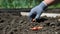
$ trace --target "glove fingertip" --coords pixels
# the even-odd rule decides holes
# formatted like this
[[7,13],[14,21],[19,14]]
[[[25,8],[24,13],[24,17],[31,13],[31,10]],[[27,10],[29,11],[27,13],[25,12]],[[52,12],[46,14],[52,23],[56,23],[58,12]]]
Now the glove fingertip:
[[34,19],[39,19],[39,18],[38,14]]

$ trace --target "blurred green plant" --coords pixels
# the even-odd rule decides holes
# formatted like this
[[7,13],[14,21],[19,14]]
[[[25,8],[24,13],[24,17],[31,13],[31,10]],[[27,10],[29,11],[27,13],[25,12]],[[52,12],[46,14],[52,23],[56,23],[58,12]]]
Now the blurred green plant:
[[[32,8],[39,4],[42,0],[0,0],[0,8]],[[60,3],[56,4],[48,7],[51,8],[60,8]]]

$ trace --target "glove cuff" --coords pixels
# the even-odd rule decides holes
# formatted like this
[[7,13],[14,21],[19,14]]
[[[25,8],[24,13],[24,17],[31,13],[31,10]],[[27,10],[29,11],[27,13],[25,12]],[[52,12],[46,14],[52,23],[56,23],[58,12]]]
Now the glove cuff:
[[47,6],[46,2],[42,1],[46,6]]
[[38,6],[44,10],[48,7],[48,6],[43,0]]

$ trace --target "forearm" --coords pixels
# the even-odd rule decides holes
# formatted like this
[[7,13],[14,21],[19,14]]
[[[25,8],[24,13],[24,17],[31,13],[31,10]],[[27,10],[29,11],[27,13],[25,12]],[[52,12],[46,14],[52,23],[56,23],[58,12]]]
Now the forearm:
[[54,3],[56,1],[54,0],[44,0],[44,2],[48,5],[50,5]]

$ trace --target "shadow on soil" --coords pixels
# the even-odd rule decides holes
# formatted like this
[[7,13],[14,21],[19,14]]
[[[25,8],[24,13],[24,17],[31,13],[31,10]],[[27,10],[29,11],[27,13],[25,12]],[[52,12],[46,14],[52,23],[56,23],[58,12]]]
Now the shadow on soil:
[[43,18],[39,19],[37,19],[36,22],[41,23],[39,22],[43,22],[49,19]]

